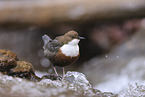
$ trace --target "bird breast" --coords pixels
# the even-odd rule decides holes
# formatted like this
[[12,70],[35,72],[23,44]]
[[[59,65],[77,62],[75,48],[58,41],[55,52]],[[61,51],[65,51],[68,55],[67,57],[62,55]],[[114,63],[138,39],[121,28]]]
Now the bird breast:
[[78,45],[79,41],[80,40],[77,39],[73,40],[67,44],[64,44],[60,49],[62,53],[66,56],[73,57],[75,57],[79,55],[79,46]]

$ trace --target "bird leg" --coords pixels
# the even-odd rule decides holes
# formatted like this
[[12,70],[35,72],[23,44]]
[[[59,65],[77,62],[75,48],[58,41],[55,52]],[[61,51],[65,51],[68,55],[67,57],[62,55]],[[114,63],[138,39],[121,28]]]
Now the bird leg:
[[57,76],[58,76],[58,74],[54,65],[53,68]]
[[65,70],[64,67],[62,67],[63,69],[63,78],[65,74]]

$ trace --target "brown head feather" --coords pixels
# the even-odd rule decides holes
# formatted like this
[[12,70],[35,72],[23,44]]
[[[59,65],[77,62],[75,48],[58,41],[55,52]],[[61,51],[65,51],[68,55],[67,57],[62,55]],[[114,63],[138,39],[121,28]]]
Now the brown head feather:
[[69,42],[73,39],[78,39],[79,36],[78,33],[72,30],[72,31],[67,32],[67,33],[62,36],[56,37],[56,38],[59,42],[63,44],[67,44]]

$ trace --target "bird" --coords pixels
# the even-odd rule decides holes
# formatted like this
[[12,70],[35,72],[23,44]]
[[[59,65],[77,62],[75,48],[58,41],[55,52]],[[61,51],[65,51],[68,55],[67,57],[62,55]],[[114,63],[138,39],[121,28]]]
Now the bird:
[[80,55],[79,47],[78,42],[79,44],[80,39],[85,39],[84,37],[80,37],[78,33],[76,31],[70,30],[72,31],[69,31],[63,35],[59,36],[52,40],[49,36],[45,34],[42,38],[44,42],[44,47],[43,45],[44,52],[44,56],[48,59],[49,59],[53,66],[53,68],[55,72],[56,75],[58,76],[58,75],[57,71],[55,67],[58,66],[63,68],[63,78],[65,74],[65,70],[64,67],[72,64],[77,61]]

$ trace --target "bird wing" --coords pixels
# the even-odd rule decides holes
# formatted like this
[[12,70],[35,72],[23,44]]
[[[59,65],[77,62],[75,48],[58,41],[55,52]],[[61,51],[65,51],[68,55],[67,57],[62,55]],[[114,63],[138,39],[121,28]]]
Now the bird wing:
[[47,56],[51,56],[52,55],[59,51],[59,48],[62,46],[60,42],[56,39],[52,40],[48,35],[44,35],[43,37],[42,35],[42,38],[44,42],[44,46],[43,47],[45,56],[47,53]]
[[43,47],[44,51],[44,55],[49,59],[53,59],[54,55],[55,57],[56,52],[58,52],[60,47],[62,46],[60,44],[57,40],[57,39],[52,40],[48,35],[44,35],[43,37],[42,35],[42,38],[44,42],[44,46]]
[[44,45],[45,45],[51,41],[53,40],[49,37],[49,36],[45,34],[46,35],[42,36],[43,42],[44,40]]

